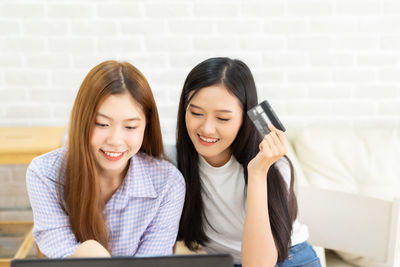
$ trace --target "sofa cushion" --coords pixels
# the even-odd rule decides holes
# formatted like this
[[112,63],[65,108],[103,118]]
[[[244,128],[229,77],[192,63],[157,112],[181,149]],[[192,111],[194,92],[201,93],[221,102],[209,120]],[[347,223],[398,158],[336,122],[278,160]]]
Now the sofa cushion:
[[306,178],[309,184],[317,187],[361,194],[369,196],[391,200],[395,197],[400,197],[400,164],[398,164],[400,152],[400,129],[383,129],[373,128],[351,129],[306,129],[298,130],[292,138],[292,142],[295,152],[302,167]]

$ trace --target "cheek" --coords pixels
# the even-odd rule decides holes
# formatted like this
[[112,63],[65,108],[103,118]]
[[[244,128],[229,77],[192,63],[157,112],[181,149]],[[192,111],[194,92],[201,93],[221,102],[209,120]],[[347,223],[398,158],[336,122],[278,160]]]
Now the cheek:
[[194,124],[193,126],[194,122],[193,119],[186,113],[185,119],[186,127],[188,134],[191,135],[194,128]]
[[138,133],[138,139],[137,137],[138,143],[139,141],[141,145],[142,144],[144,136],[146,133],[146,128],[147,127],[143,126]]
[[129,143],[131,147],[139,147],[142,145],[144,136],[145,134],[145,127],[142,127],[136,131],[129,133],[127,137],[128,143]]
[[234,123],[233,121],[231,125],[223,127],[221,129],[223,132],[224,136],[228,139],[233,142],[233,141],[236,137],[240,129],[241,125],[241,120],[235,122]]
[[105,139],[106,134],[105,131],[101,131],[98,129],[94,129],[90,140],[90,144],[93,146],[96,146],[102,144],[104,139]]

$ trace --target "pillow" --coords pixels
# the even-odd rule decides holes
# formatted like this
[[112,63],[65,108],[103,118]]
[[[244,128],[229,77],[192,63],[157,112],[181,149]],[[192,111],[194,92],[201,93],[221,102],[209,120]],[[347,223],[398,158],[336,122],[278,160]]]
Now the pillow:
[[400,197],[400,164],[398,164],[398,160],[400,152],[400,133],[399,129],[384,129],[365,128],[361,129],[305,129],[297,131],[293,140],[293,144],[295,152],[303,169],[306,178],[309,184],[317,187],[355,193],[388,200],[392,200],[396,197]]

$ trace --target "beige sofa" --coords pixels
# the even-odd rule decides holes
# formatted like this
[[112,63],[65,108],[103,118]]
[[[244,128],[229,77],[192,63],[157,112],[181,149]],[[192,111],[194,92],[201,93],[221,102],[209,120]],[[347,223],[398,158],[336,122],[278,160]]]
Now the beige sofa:
[[340,129],[328,128],[311,128],[307,129],[290,129],[287,134],[292,148],[288,153],[295,166],[297,182],[297,194],[299,205],[299,214],[300,220],[308,225],[310,233],[310,242],[314,245],[334,249],[338,254],[326,253],[326,264],[323,249],[316,247],[324,265],[332,267],[357,266],[400,266],[400,129],[392,128],[379,129],[375,128]]

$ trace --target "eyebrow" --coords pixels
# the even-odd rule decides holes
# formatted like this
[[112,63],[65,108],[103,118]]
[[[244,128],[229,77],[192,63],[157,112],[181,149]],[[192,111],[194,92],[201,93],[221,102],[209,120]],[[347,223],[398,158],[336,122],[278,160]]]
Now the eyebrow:
[[[224,109],[220,109],[215,111],[217,111],[217,112],[232,113],[232,111],[230,110]],[[201,107],[190,103],[189,106],[190,107],[197,108],[203,110]]]
[[[113,120],[112,118],[106,115],[99,112],[95,115],[102,117],[103,117],[109,120]],[[126,119],[123,121],[138,121],[142,120],[138,117],[134,117],[132,118]]]

